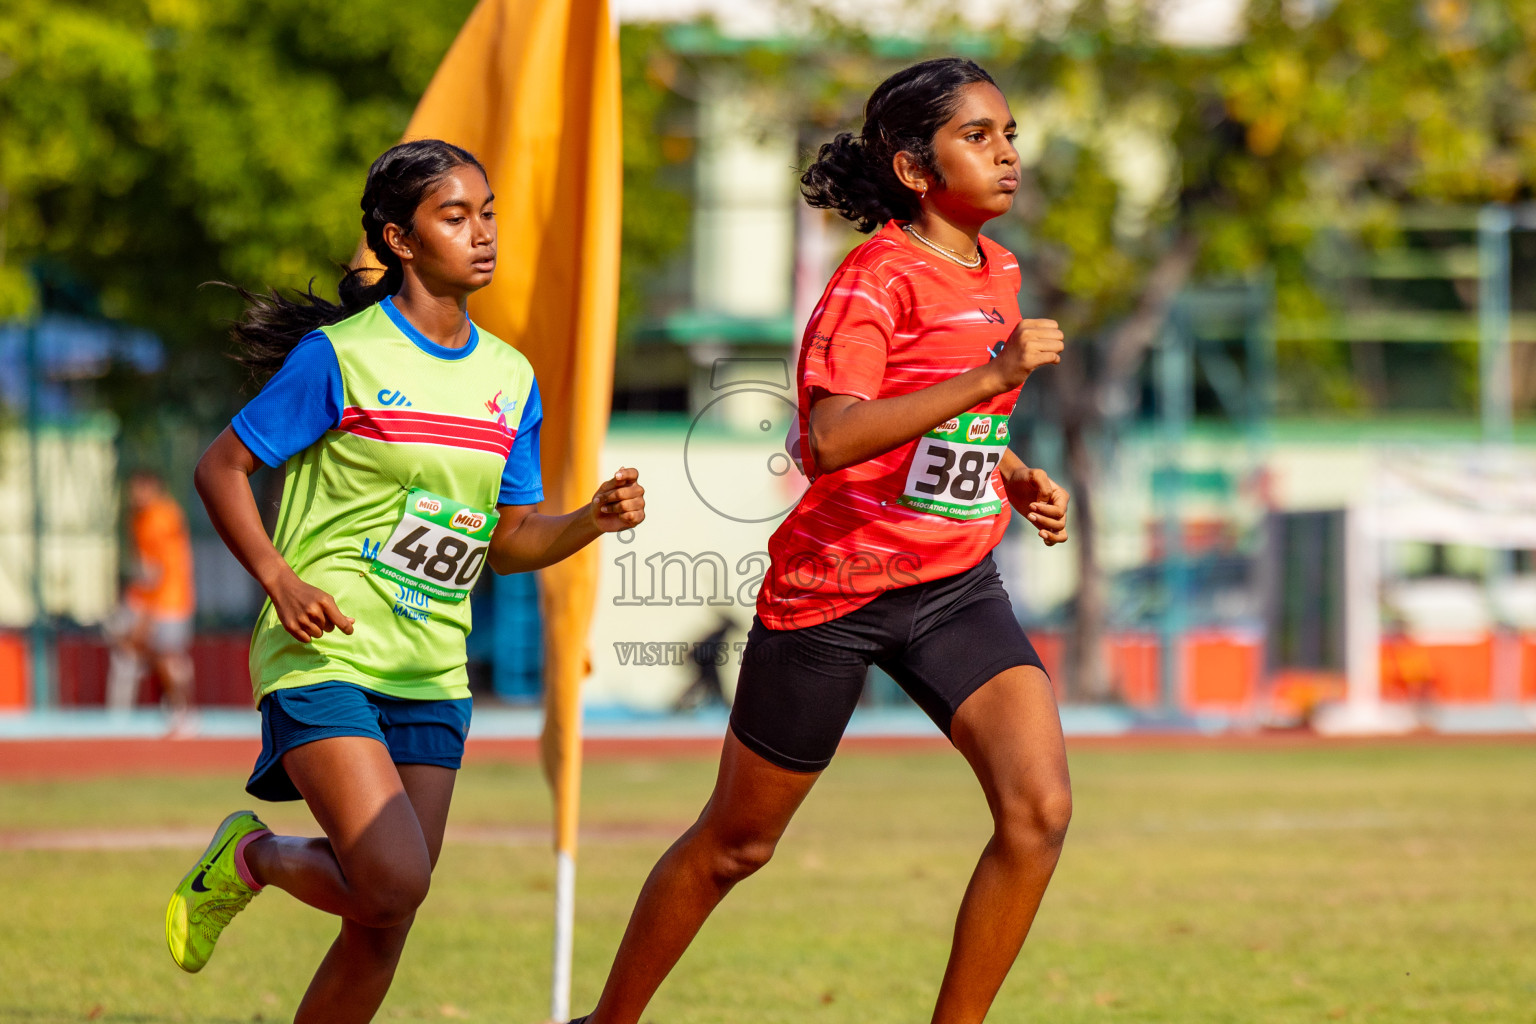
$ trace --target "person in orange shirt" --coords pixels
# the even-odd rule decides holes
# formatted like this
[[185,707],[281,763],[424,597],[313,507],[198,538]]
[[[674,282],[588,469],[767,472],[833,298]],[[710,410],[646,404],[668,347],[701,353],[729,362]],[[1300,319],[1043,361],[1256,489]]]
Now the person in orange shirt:
[[124,592],[122,605],[109,631],[113,646],[108,682],[108,705],[118,709],[131,708],[146,661],[160,679],[173,717],[173,734],[187,729],[192,696],[193,664],[189,653],[195,604],[191,545],[184,513],[154,472],[137,469],[128,479],[126,491],[135,564],[133,576]]

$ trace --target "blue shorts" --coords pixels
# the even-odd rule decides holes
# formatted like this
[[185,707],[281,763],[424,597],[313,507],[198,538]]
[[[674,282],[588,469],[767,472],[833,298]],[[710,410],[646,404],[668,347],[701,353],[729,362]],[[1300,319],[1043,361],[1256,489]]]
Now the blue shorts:
[[315,740],[344,736],[372,737],[385,745],[395,764],[427,764],[459,769],[471,717],[471,698],[413,700],[390,697],[347,682],[329,682],[273,691],[261,700],[262,750],[246,787],[248,794],[267,801],[297,800],[303,798],[281,764],[284,753]]

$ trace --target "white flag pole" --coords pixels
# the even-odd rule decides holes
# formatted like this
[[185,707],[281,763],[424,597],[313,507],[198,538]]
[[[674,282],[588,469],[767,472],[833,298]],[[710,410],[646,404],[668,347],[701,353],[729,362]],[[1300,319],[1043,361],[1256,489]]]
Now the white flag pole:
[[575,859],[568,851],[558,851],[556,855],[556,900],[551,1003],[551,1019],[558,1024],[565,1024],[570,1018],[570,1008],[575,900]]

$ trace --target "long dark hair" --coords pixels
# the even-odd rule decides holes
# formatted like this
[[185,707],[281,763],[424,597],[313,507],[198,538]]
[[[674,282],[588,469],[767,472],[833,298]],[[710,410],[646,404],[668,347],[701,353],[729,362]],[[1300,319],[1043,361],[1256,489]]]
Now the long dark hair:
[[867,233],[889,219],[909,219],[919,211],[917,197],[896,177],[892,159],[904,150],[942,185],[944,181],[934,161],[933,138],[959,107],[961,88],[978,82],[995,83],[991,76],[973,61],[955,56],[924,61],[892,74],[876,88],[865,105],[863,126],[859,134],[843,132],[820,148],[817,158],[801,177],[802,193],[811,207],[833,209]]
[[385,270],[366,267],[350,268],[338,283],[339,304],[315,295],[313,279],[305,291],[286,297],[275,288],[264,294],[229,285],[247,302],[246,310],[230,331],[238,349],[234,359],[249,370],[254,381],[260,385],[278,369],[290,351],[311,331],[340,321],[399,291],[404,279],[403,265],[384,240],[384,226],[393,222],[409,234],[417,206],[441,180],[459,166],[472,166],[484,172],[482,165],[470,152],[437,139],[409,141],[392,147],[376,159],[369,170],[360,203],[365,242]]

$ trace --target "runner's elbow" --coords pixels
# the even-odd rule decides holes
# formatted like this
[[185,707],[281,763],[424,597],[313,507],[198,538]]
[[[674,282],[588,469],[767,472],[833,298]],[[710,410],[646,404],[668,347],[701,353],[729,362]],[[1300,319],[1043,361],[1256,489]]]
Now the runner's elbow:
[[207,465],[209,460],[206,450],[194,467],[193,476],[194,489],[206,503],[209,470]]
[[824,457],[818,457],[816,465],[817,471],[822,474],[836,472],[845,468],[851,463],[836,458]]
[[228,478],[228,474],[238,472],[248,479],[259,467],[259,462],[231,428],[227,428],[209,446],[200,457],[194,469],[193,476],[194,487],[206,504]]
[[807,439],[819,473],[828,473],[846,468],[861,460],[850,446],[850,432],[846,414],[850,407],[858,404],[860,400],[847,396],[830,396],[814,403],[807,420]]
[[193,481],[195,489],[205,506],[209,504],[216,489],[216,481],[220,467],[218,460],[215,456],[214,449],[210,448],[201,456],[193,471]]
[[809,434],[810,445],[814,456],[817,471],[821,473],[830,473],[846,468],[855,461],[840,443],[835,430],[818,430],[813,422]]

